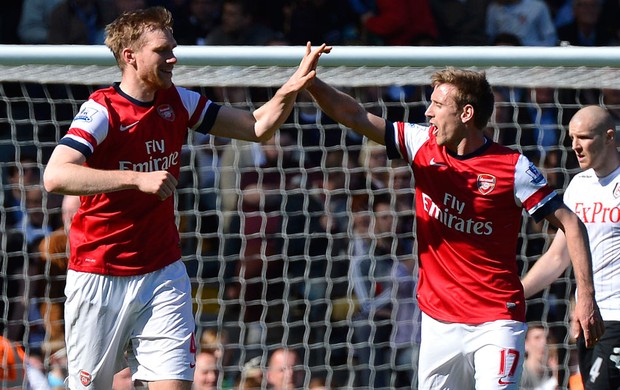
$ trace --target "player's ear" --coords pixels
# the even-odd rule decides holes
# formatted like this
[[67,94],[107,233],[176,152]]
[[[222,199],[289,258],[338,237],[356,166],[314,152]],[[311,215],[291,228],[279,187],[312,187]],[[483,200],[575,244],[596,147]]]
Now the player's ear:
[[606,137],[607,142],[614,143],[615,145],[616,141],[616,130],[612,128],[613,129],[608,129],[605,134],[605,139]]
[[463,108],[461,115],[461,122],[466,123],[472,120],[473,120],[474,114],[474,107],[470,104],[466,104]]
[[135,62],[135,55],[133,50],[129,48],[124,48],[121,53],[121,57],[122,61],[129,65],[133,65]]

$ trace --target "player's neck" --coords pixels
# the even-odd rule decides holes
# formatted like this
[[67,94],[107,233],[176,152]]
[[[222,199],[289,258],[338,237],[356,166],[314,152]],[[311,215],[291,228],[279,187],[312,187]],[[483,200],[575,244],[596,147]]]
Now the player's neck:
[[129,80],[124,77],[118,87],[126,94],[139,101],[144,102],[150,102],[154,100],[156,91],[146,87],[146,86],[138,81]]
[[612,158],[608,159],[605,164],[604,164],[599,168],[595,170],[596,177],[603,178],[609,175],[613,172],[620,167],[620,153],[616,152],[616,153],[612,154]]
[[484,145],[487,141],[482,132],[471,132],[467,137],[463,138],[456,148],[455,153],[462,156],[470,154],[474,152]]

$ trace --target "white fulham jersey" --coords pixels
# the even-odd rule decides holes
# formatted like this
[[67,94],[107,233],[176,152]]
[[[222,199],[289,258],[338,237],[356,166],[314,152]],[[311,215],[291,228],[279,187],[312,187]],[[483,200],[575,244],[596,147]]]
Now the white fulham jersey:
[[593,269],[596,300],[602,316],[605,321],[620,321],[620,167],[618,167],[609,175],[599,179],[592,169],[580,173],[573,178],[566,190],[564,197],[564,201],[579,217],[584,223],[588,231],[593,263]]

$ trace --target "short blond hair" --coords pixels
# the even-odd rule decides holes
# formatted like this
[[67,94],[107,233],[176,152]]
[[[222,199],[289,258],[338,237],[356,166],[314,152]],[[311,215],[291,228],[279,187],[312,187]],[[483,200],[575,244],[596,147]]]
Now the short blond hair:
[[470,104],[474,107],[474,124],[480,129],[484,129],[493,112],[494,106],[494,96],[493,91],[486,77],[485,72],[479,72],[451,67],[447,67],[446,69],[435,72],[431,78],[431,85],[435,87],[442,84],[449,84],[456,87],[455,102],[459,108],[463,108],[465,105]]
[[106,34],[105,43],[114,55],[120,68],[123,69],[125,64],[121,59],[121,53],[126,48],[139,49],[143,44],[142,37],[145,32],[158,30],[167,31],[172,33],[173,25],[173,18],[171,13],[166,8],[159,6],[125,12],[107,26],[105,30]]

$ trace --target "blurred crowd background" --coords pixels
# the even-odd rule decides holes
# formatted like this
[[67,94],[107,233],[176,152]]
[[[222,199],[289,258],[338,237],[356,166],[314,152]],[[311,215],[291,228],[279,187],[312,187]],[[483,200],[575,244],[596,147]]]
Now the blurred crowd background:
[[[387,162],[384,151],[323,115],[303,92],[290,118],[273,139],[258,145],[198,135],[191,136],[184,154],[177,200],[184,259],[194,285],[200,349],[209,372],[219,388],[251,388],[249,383],[278,388],[269,367],[281,352],[293,351],[284,364],[297,373],[286,379],[305,389],[315,382],[327,387],[409,388],[415,380],[414,358],[419,335],[415,288],[415,235],[411,169],[398,162]],[[620,44],[620,0],[266,0],[17,0],[3,3],[0,15],[0,44],[103,44],[104,26],[124,11],[162,4],[173,12],[175,37],[180,45],[303,45],[308,41],[333,45],[464,46],[506,45],[523,46],[614,46]],[[13,356],[10,342],[22,345],[33,371],[44,377],[36,389],[63,388],[64,363],[63,292],[67,260],[66,233],[78,199],[44,193],[40,178],[49,154],[94,86],[4,82],[0,84],[0,162],[2,166],[0,331],[7,343],[0,343],[2,357]],[[561,192],[577,167],[565,129],[572,114],[583,104],[607,105],[620,129],[620,91],[611,89],[496,88],[496,110],[486,132],[496,141],[521,150],[542,169],[550,183]],[[529,355],[538,358],[536,376],[555,378],[562,388],[576,371],[573,342],[567,333],[574,285],[568,276],[528,302],[528,319],[538,338]],[[386,119],[422,123],[430,89],[424,85],[350,88],[355,97]],[[271,88],[238,87],[195,88],[216,102],[252,109],[275,91]],[[549,243],[554,231],[530,221],[524,224],[517,253],[520,271],[527,270]],[[124,372],[114,386],[118,390],[131,387]],[[0,380],[18,379],[18,373],[4,368]]]

